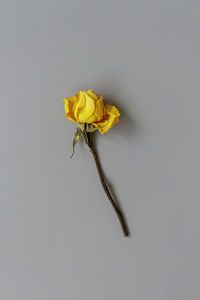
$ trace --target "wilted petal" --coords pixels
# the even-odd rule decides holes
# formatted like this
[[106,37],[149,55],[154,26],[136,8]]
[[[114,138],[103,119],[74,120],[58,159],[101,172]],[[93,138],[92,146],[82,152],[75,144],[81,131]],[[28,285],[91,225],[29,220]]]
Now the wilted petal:
[[[76,94],[76,102],[74,108],[74,114],[77,121],[81,123],[86,123],[90,124],[96,121],[101,120],[103,113],[104,108],[103,101],[92,91],[94,90],[92,90],[86,91],[80,91],[80,92]],[[96,111],[100,111],[97,117]]]
[[66,115],[67,118],[74,122],[76,122],[75,116],[74,115],[73,108],[76,98],[75,96],[72,97],[61,99],[65,102],[64,107]]
[[101,134],[103,134],[105,133],[117,123],[119,122],[119,118],[120,114],[117,108],[114,106],[107,104],[105,106],[105,113],[104,117],[102,121],[93,123],[93,125],[97,127]]

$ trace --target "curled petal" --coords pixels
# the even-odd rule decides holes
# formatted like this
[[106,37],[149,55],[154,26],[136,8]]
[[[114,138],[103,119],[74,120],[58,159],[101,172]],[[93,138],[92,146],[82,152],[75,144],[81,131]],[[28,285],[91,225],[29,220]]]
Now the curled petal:
[[74,122],[77,122],[75,117],[74,114],[73,108],[75,103],[76,97],[74,96],[72,97],[61,99],[65,102],[64,106],[66,115],[66,117],[69,119]]
[[97,95],[98,100],[97,101],[96,103],[95,114],[96,117],[95,118],[96,120],[91,121],[93,122],[98,122],[102,120],[104,116],[105,112],[105,110],[103,100],[103,96],[101,95]]
[[97,127],[101,134],[103,134],[105,133],[117,123],[119,122],[119,118],[120,114],[117,108],[114,106],[107,104],[105,106],[105,113],[104,117],[102,121],[93,123],[94,126]]
[[76,120],[81,123],[85,123],[92,124],[93,122],[100,121],[102,118],[104,114],[104,109],[103,98],[95,94],[93,90],[88,90],[90,91],[80,91],[80,92],[76,94],[76,101],[74,107],[74,115]]
[[83,121],[84,113],[85,101],[85,97],[81,90],[80,92],[78,92],[75,96],[76,101],[75,99],[74,109],[74,113],[75,119],[78,121],[76,122],[84,123]]

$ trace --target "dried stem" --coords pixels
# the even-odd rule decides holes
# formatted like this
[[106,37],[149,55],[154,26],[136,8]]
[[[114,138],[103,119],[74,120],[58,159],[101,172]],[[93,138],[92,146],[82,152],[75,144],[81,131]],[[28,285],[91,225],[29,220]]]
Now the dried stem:
[[87,139],[88,145],[93,155],[96,165],[100,180],[103,188],[109,200],[117,215],[123,231],[123,233],[125,237],[129,235],[125,220],[122,214],[122,213],[111,195],[111,194],[106,183],[105,179],[100,163],[98,156],[94,148],[92,140],[92,133],[89,133],[85,132]]

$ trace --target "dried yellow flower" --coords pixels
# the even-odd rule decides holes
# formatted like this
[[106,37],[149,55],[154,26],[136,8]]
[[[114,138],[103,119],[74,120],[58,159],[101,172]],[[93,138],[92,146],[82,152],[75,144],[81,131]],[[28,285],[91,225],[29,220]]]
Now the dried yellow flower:
[[123,215],[120,209],[109,190],[105,177],[102,170],[98,156],[93,143],[93,133],[98,129],[102,135],[105,133],[119,121],[120,114],[117,108],[108,104],[104,105],[102,95],[96,95],[92,89],[91,90],[78,92],[75,96],[62,99],[65,103],[65,109],[66,117],[73,122],[77,123],[77,128],[73,142],[73,151],[71,157],[74,155],[76,144],[79,140],[81,136],[83,140],[88,147],[94,158],[99,176],[102,186],[109,200],[117,215],[123,231],[124,236],[128,236],[129,232]]
[[112,127],[119,122],[119,118],[120,114],[117,108],[108,104],[104,105],[103,100],[103,95],[96,95],[92,89],[91,90],[78,92],[76,95],[68,98],[64,98],[63,100],[65,103],[65,109],[66,117],[72,121],[78,123],[85,124],[91,124],[99,130],[101,134],[105,133]]

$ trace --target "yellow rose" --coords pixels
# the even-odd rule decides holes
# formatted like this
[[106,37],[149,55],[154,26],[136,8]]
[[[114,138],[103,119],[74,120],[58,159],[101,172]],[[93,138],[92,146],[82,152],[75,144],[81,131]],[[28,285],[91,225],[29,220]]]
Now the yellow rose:
[[65,109],[66,117],[72,121],[78,123],[85,124],[83,123],[91,124],[96,127],[97,127],[101,134],[103,134],[109,130],[114,125],[119,122],[119,118],[120,114],[117,108],[108,104],[104,106],[103,99],[102,95],[96,95],[92,89],[91,90],[78,92],[76,95],[68,98],[64,98],[63,100],[65,103]]

